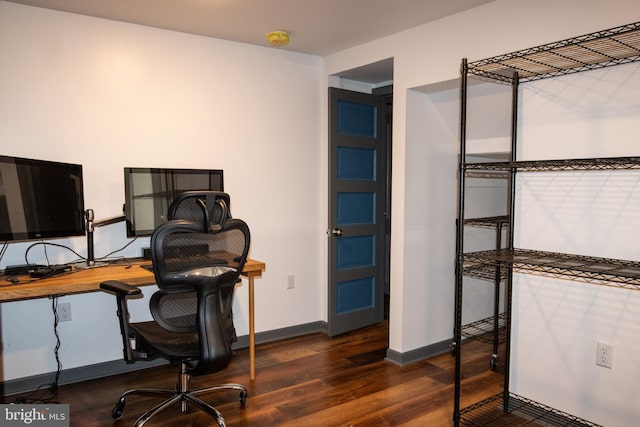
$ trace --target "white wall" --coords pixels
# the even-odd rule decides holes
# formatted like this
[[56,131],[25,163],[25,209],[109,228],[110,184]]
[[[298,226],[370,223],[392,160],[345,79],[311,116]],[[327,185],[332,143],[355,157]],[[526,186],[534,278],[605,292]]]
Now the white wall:
[[[633,0],[601,1],[595,0],[545,0],[534,2],[522,0],[497,0],[489,4],[422,26],[325,57],[325,77],[386,58],[394,57],[394,96],[391,293],[390,332],[390,348],[401,353],[429,345],[452,334],[453,318],[453,268],[428,269],[424,267],[426,254],[432,256],[430,264],[454,266],[455,236],[452,230],[454,216],[439,215],[426,212],[419,221],[412,207],[422,202],[424,209],[429,200],[439,200],[438,209],[455,212],[456,200],[455,166],[450,157],[446,162],[454,169],[437,177],[439,185],[415,185],[414,178],[428,179],[425,169],[442,167],[442,158],[432,154],[444,142],[439,139],[434,141],[432,129],[419,130],[420,126],[412,112],[416,108],[428,114],[436,93],[458,78],[461,58],[465,57],[472,61],[633,22],[640,14],[640,3]],[[605,406],[592,410],[615,418],[618,406],[591,394],[593,401],[603,402]],[[616,306],[611,318],[638,318],[627,304]],[[455,123],[457,117],[439,105],[424,122],[442,116]],[[627,406],[625,413],[607,425],[626,425],[629,414],[638,418],[636,410]],[[633,390],[638,375],[636,370],[634,375],[623,380],[622,390]],[[449,157],[458,147],[458,134],[451,131]],[[636,338],[625,343],[637,353],[640,349]],[[449,309],[448,314],[434,322],[432,313],[447,312],[443,304]],[[573,384],[566,393],[576,393],[584,384]],[[545,342],[539,349],[555,351],[555,346]],[[426,252],[425,245],[440,247],[437,253]],[[443,135],[443,125],[435,130],[439,138]],[[414,250],[418,241],[423,241],[421,250]],[[629,146],[625,143],[623,151],[629,156]],[[548,147],[544,146],[542,154],[550,155]],[[422,99],[414,91],[427,94]],[[487,139],[490,146],[499,141]],[[607,374],[596,371],[601,378]],[[581,128],[583,134],[591,129]],[[606,380],[609,387],[613,382]]]
[[[454,273],[455,246],[451,245],[455,240],[456,203],[450,203],[451,193],[456,194],[457,147],[449,142],[456,137],[457,129],[450,125],[449,114],[458,102],[457,91],[445,91],[427,94],[417,91],[408,91],[407,96],[407,113],[406,150],[407,158],[418,159],[423,163],[420,167],[407,168],[405,190],[407,194],[429,194],[428,197],[407,197],[404,207],[406,237],[404,241],[406,254],[416,254],[420,262],[412,257],[405,258],[405,268],[416,273],[416,277],[420,277],[420,287],[405,287],[403,291],[410,292],[411,297],[404,302],[403,310],[413,312],[424,321],[424,327],[418,329],[408,328],[403,329],[402,341],[411,348],[417,348],[424,345],[450,339],[452,335],[451,328],[442,328],[447,324],[452,325],[452,307],[450,279]],[[425,313],[424,301],[431,301],[431,308]],[[446,281],[428,280],[432,277],[447,277]],[[395,304],[396,295],[392,284],[391,301]]]
[[[79,163],[84,166],[85,207],[94,209],[97,219],[120,215],[124,198],[123,170],[125,166],[212,168],[225,169],[225,189],[231,194],[233,216],[246,220],[252,231],[251,257],[265,261],[268,269],[256,283],[256,330],[260,332],[318,321],[325,317],[319,240],[324,237],[319,214],[325,201],[319,197],[321,186],[318,157],[322,151],[320,139],[321,59],[317,57],[58,12],[0,1],[0,154]],[[2,304],[2,381],[55,371],[51,302],[47,299]],[[64,369],[121,358],[113,297],[98,293],[61,298],[71,303],[73,321],[59,325],[62,346],[60,352]],[[127,243],[123,224],[99,228],[95,236],[98,257]],[[235,312],[238,335],[248,334],[246,284],[238,288]],[[25,244],[10,244],[0,266],[24,263]],[[48,248],[52,263],[73,260],[73,255]],[[139,239],[123,255],[138,256],[147,239]],[[67,241],[84,255],[87,251],[84,237]],[[285,291],[285,277],[295,273],[296,289]],[[44,257],[41,248],[30,252],[31,262],[42,262]]]

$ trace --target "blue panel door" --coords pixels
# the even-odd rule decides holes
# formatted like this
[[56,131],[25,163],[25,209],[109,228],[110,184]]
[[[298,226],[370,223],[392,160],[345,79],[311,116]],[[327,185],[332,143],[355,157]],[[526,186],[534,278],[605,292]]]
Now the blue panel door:
[[329,223],[329,296],[328,335],[333,336],[376,323],[383,319],[385,219],[386,171],[386,135],[384,119],[384,106],[382,97],[330,88],[330,106]]

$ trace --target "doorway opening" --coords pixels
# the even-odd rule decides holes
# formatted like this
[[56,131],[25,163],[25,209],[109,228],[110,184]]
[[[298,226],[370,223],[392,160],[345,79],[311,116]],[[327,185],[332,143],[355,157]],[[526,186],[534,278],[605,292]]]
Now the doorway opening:
[[386,123],[385,127],[386,133],[386,171],[385,175],[386,179],[386,193],[385,220],[386,222],[384,267],[385,271],[384,276],[385,280],[384,303],[384,319],[389,321],[390,295],[390,264],[391,256],[390,252],[391,236],[391,204],[392,154],[393,96],[393,84],[373,89],[372,94],[383,96],[385,100],[385,111]]
[[393,82],[393,59],[391,58],[337,74],[333,86],[329,91],[329,223],[329,275],[328,334],[332,336],[348,332],[389,319],[390,298],[391,180]]

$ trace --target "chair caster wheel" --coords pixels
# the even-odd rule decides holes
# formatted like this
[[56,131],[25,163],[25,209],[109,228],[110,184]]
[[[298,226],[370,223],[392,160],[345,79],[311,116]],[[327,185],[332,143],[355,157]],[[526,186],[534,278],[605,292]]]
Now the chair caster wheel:
[[247,392],[242,391],[240,394],[239,398],[241,406],[244,407],[245,407],[248,394],[247,393]]
[[112,411],[112,417],[115,421],[116,420],[120,419],[123,413],[125,405],[125,401],[123,400],[119,400],[117,404],[115,406]]
[[494,354],[495,355],[492,355],[490,362],[490,366],[491,370],[495,371],[497,369],[498,363],[498,356]]

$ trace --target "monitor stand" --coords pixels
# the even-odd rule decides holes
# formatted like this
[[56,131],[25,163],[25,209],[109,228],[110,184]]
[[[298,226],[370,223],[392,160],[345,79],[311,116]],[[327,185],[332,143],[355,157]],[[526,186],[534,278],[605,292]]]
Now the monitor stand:
[[106,265],[109,263],[101,262],[96,262],[94,252],[94,240],[93,235],[95,228],[117,223],[126,220],[125,216],[119,216],[98,221],[94,221],[94,213],[93,209],[87,209],[84,213],[85,218],[87,241],[87,252],[86,265],[78,268],[92,268]]

